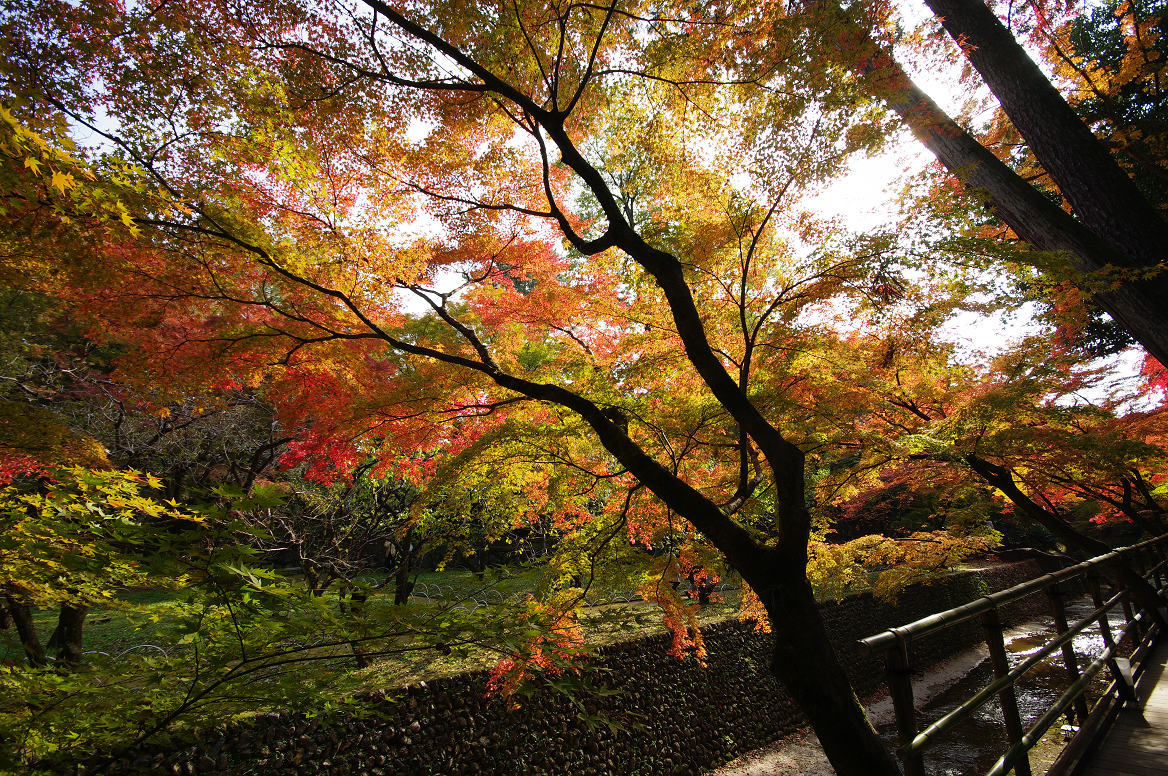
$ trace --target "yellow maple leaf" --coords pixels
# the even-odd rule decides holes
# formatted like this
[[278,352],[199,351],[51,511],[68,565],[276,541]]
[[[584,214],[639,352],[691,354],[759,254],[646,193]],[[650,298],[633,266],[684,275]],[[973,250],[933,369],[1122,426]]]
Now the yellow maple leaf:
[[75,180],[72,174],[53,170],[51,182],[51,186],[58,189],[63,193],[69,188],[72,188],[75,184]]

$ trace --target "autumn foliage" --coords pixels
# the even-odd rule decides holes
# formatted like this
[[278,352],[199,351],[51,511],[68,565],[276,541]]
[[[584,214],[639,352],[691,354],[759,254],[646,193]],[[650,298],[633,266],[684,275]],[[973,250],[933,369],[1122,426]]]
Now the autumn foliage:
[[[1066,210],[1083,196],[1057,166],[1012,150],[1028,132],[1000,120],[978,140],[916,89],[896,58],[904,45],[890,4],[614,3],[233,3],[203,0],[182,4],[20,3],[0,19],[9,56],[0,72],[5,284],[60,301],[81,334],[112,352],[101,376],[146,413],[249,396],[271,413],[255,455],[339,504],[371,483],[400,482],[413,493],[398,538],[425,530],[459,548],[544,524],[557,538],[536,595],[516,612],[489,687],[506,694],[531,675],[559,672],[583,650],[576,612],[598,575],[624,573],[663,614],[678,658],[704,659],[696,597],[726,573],[742,579],[744,615],[775,631],[775,672],[807,713],[840,774],[892,774],[898,770],[863,714],[822,626],[815,600],[871,588],[890,596],[994,545],[993,519],[1015,510],[1060,531],[1082,515],[1154,528],[1162,519],[1163,409],[1141,403],[1163,386],[1162,370],[1148,367],[1145,384],[1094,401],[1081,398],[1107,371],[1083,358],[1090,306],[1110,311],[1155,353],[1146,320],[1120,314],[1162,280],[1159,269]],[[1159,78],[1159,29],[1127,4],[1112,10],[1117,26],[1038,5],[1025,12],[1059,79],[1083,81],[1067,105],[1084,111],[1153,98],[1145,85]],[[896,114],[958,177],[909,190],[900,230],[856,232],[817,211],[813,197],[842,174],[855,154],[880,148]],[[1040,328],[988,353],[961,353],[948,332],[963,314],[998,312],[1041,298]],[[925,513],[876,535],[840,536],[832,528],[903,492],[934,497]],[[239,490],[211,490],[218,517],[238,532],[235,515],[273,507],[273,489],[252,465]],[[342,644],[361,662],[374,641],[359,592],[343,605]],[[976,47],[941,44],[932,26],[911,33],[912,53],[989,68]],[[1135,164],[1158,147],[1136,124],[1112,121],[1102,134]],[[264,573],[244,564],[230,572],[252,602],[274,595]],[[41,472],[28,444],[4,459],[7,478]],[[1013,231],[985,223],[980,190]],[[1060,189],[1061,206],[1018,176]],[[1103,51],[1086,39],[1097,33],[1115,44]]]

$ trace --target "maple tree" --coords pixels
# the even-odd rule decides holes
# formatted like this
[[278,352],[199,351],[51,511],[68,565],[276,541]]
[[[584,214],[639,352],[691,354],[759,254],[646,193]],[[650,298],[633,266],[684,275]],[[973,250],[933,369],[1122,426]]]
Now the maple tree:
[[[123,349],[118,368],[127,381],[194,394],[211,387],[264,391],[283,429],[303,429],[284,455],[320,483],[344,481],[371,458],[370,476],[424,483],[419,505],[434,504],[450,484],[510,507],[516,522],[553,521],[564,537],[528,616],[551,629],[496,673],[497,687],[578,648],[573,615],[599,560],[642,564],[644,596],[660,603],[676,634],[675,651],[703,654],[692,610],[665,579],[711,575],[713,549],[746,580],[757,609],[777,635],[772,669],[809,717],[840,774],[892,774],[899,771],[859,707],[822,623],[808,575],[854,568],[856,556],[931,569],[984,542],[862,540],[846,549],[824,546],[810,507],[809,464],[847,468],[838,442],[856,435],[813,416],[815,370],[798,358],[903,291],[894,241],[878,236],[847,237],[799,208],[799,197],[838,171],[850,153],[879,145],[883,118],[866,93],[877,92],[977,187],[995,191],[993,203],[1019,235],[1042,249],[1075,251],[1086,288],[1159,357],[1163,350],[1141,316],[1126,315],[1162,277],[1119,277],[1117,288],[1097,291],[1097,271],[1129,248],[1051,205],[910,85],[856,15],[821,3],[794,13],[750,5],[482,3],[231,4],[208,1],[184,4],[16,3],[3,20],[5,45],[3,130],[5,219],[33,244],[60,252],[56,267],[29,251],[26,269],[71,303],[77,316]],[[1120,267],[1156,268],[1138,248]],[[825,59],[808,62],[807,45],[818,46]]]
[[[1072,552],[1086,556],[1106,551],[1108,545],[1082,528],[1088,516],[1092,523],[1125,522],[1150,537],[1163,533],[1164,405],[1148,400],[1146,383],[1128,376],[1113,394],[1098,394],[1106,366],[1085,364],[1073,348],[1051,354],[1046,336],[1032,336],[1003,351],[984,367],[952,359],[953,345],[928,337],[909,338],[853,337],[846,341],[850,352],[870,350],[881,366],[863,375],[851,374],[846,377],[852,404],[865,407],[865,442],[859,449],[868,462],[862,482],[878,477],[881,490],[891,485],[927,481],[931,487],[964,487],[971,472],[1008,499],[1018,517],[1037,522]],[[868,486],[852,482],[840,485],[863,497]]]
[[[360,9],[200,5],[116,11],[91,6],[38,5],[5,31],[21,52],[6,67],[35,111],[60,112],[108,138],[108,156],[85,167],[94,184],[21,147],[12,155],[27,171],[26,197],[86,222],[101,283],[84,285],[83,314],[134,342],[121,365],[158,381],[204,379],[213,365],[243,384],[270,384],[284,419],[312,419],[295,452],[316,462],[313,477],[343,476],[369,453],[379,454],[384,472],[438,474],[432,451],[507,473],[492,488],[583,532],[581,541],[599,552],[621,534],[644,546],[671,535],[681,557],[658,570],[700,567],[698,535],[713,544],[750,585],[777,634],[773,668],[812,721],[840,774],[898,772],[853,695],[820,618],[806,570],[812,521],[806,505],[805,456],[752,394],[783,355],[778,331],[799,331],[798,318],[818,303],[867,290],[882,255],[845,246],[801,253],[794,243],[822,242],[829,232],[787,205],[794,193],[822,178],[870,138],[856,131],[852,97],[795,69],[739,96],[739,116],[717,109],[725,94],[711,86],[684,90],[644,74],[639,35],[673,37],[689,23],[633,7],[521,5],[396,8],[375,1]],[[665,584],[651,589],[676,621],[688,616]],[[725,166],[748,168],[752,185],[739,191],[726,179]],[[114,205],[86,193],[130,179]],[[427,237],[394,228],[421,219],[436,224]],[[544,597],[562,606],[580,597],[554,592]],[[98,102],[117,127],[93,119]]]

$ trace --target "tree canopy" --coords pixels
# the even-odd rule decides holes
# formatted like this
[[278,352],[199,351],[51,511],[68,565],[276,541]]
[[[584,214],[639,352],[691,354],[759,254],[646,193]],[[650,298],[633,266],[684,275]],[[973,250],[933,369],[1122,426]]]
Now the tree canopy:
[[[1031,300],[1065,288],[1078,309],[1097,304],[1163,362],[1162,266],[1159,210],[1036,67],[1021,97],[999,75],[1016,66],[1011,33],[977,0],[931,3],[944,25],[965,47],[1033,156],[996,154],[916,89],[896,61],[895,18],[883,4],[617,3],[222,3],[209,0],[182,4],[16,3],[2,16],[5,62],[0,72],[5,283],[25,294],[60,300],[86,335],[110,350],[106,376],[166,416],[192,396],[251,397],[264,409],[238,484],[247,490],[277,457],[320,487],[353,485],[336,503],[317,490],[318,518],[357,515],[358,488],[410,482],[412,525],[505,506],[509,526],[552,522],[565,537],[536,607],[553,630],[506,669],[539,666],[547,651],[576,649],[571,626],[584,566],[637,553],[658,577],[703,574],[720,558],[741,576],[777,634],[773,669],[809,717],[840,774],[897,773],[851,690],[821,623],[808,577],[853,561],[824,542],[833,507],[894,466],[952,465],[1000,490],[1017,474],[1031,498],[1095,500],[1141,520],[1158,508],[1160,416],[1121,417],[1118,407],[1062,407],[1082,373],[1026,341],[981,373],[938,343],[938,329],[961,311],[1020,303],[993,275],[1004,257]],[[905,218],[913,233],[858,234],[813,212],[808,200],[857,154],[879,149],[897,114],[971,191],[950,201],[939,186]],[[939,566],[993,540],[982,519],[931,526],[946,534],[862,541],[850,550],[910,568]],[[645,591],[664,608],[682,651],[701,652],[684,601],[660,583]],[[987,241],[978,197],[1035,250]],[[1038,164],[1074,214],[1019,174]],[[1079,128],[1045,145],[1032,114]],[[1086,149],[1097,164],[1087,182],[1064,162]],[[1093,56],[1127,72],[1085,41],[1069,62]],[[1043,107],[1014,111],[1032,93],[1043,95]],[[1109,465],[1085,475],[1089,456]]]

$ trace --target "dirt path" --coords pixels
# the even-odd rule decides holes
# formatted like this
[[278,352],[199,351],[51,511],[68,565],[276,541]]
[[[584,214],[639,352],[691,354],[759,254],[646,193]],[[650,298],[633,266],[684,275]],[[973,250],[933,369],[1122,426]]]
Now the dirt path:
[[779,775],[822,776],[834,776],[834,772],[828,763],[816,736],[810,730],[802,730],[765,748],[753,751],[710,773],[710,776],[775,776]]

